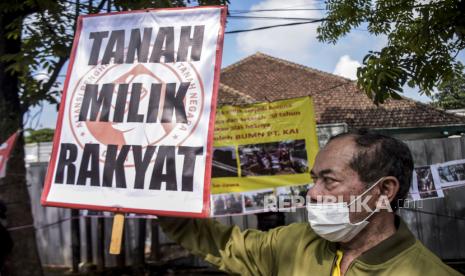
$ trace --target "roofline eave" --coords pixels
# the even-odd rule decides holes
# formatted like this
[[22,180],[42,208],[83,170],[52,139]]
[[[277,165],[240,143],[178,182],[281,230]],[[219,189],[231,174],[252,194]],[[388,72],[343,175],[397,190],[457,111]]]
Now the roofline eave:
[[465,133],[465,124],[449,124],[447,125],[436,125],[424,127],[400,127],[378,128],[373,128],[371,129],[377,131],[381,132],[401,134],[414,133],[420,133],[435,132],[439,131],[443,132],[446,131],[450,133]]

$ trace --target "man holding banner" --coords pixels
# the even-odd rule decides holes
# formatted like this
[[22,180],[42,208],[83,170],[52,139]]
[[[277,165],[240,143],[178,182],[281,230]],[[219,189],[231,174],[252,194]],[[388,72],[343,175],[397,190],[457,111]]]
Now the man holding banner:
[[225,6],[202,7],[129,11],[103,14],[93,14],[79,17],[59,112],[51,157],[41,201],[43,205],[125,213],[163,214],[176,216],[205,217],[209,215],[210,196],[210,171],[213,130],[226,12]]
[[[211,184],[213,128],[214,124],[226,11],[225,6],[212,7],[133,11],[83,16],[79,18],[59,112],[50,163],[41,200],[42,205],[115,212],[120,219],[123,213],[136,213],[203,218],[210,216],[210,184],[216,185],[218,193],[234,184],[248,191],[249,179],[254,178],[255,184],[274,182],[275,186],[285,179],[303,182],[309,180],[307,159],[311,161],[316,153],[316,137],[289,126],[282,118],[292,118],[309,113],[309,109],[293,110],[294,101],[267,109],[282,125],[260,122],[264,107],[257,108],[255,117],[247,116],[243,121],[255,121],[243,128],[233,126],[237,133],[233,138],[223,135],[224,146],[233,148],[236,156],[241,152],[244,160],[262,160],[262,166],[243,165],[234,170],[234,162],[215,163],[223,168],[225,176]],[[223,226],[212,220],[161,218],[162,226],[172,238],[224,271],[245,275],[345,275],[457,275],[417,241],[399,218],[387,209],[398,207],[397,202],[405,197],[409,189],[413,166],[409,149],[401,142],[388,137],[366,133],[353,133],[334,138],[316,157],[311,174],[315,183],[309,194],[312,201],[308,206],[310,224],[295,224],[265,232],[254,230],[241,231],[236,227]],[[119,218],[114,225],[115,240],[121,241],[123,223]],[[232,198],[225,206],[239,213],[237,198]],[[225,113],[224,127],[232,128],[226,114],[236,114],[238,110]],[[267,139],[265,144],[255,144],[256,138]],[[225,150],[223,156],[233,156],[233,152]],[[351,206],[364,206],[355,213]],[[277,127],[266,132],[261,130],[270,127]],[[311,125],[315,121],[302,120]],[[113,252],[119,252],[117,243]],[[238,145],[229,146],[230,140]],[[294,154],[291,162],[290,147]]]
[[414,237],[400,217],[394,214],[407,194],[410,186],[413,167],[413,162],[409,148],[402,142],[393,138],[363,131],[337,135],[317,154],[311,173],[315,185],[309,190],[307,207],[309,223],[297,223],[264,232],[250,229],[242,232],[237,226],[225,226],[213,220],[187,219],[160,217],[161,225],[167,235],[186,248],[228,273],[244,275],[424,275],[461,275],[445,264]]

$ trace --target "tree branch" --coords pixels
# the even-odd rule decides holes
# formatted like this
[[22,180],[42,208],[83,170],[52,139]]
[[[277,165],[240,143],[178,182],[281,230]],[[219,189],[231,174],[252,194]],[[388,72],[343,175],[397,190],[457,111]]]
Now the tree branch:
[[46,98],[47,94],[51,91],[50,90],[55,83],[58,77],[61,70],[68,59],[68,57],[60,57],[57,63],[56,64],[54,69],[47,82],[43,85],[41,89],[35,93],[34,98],[34,100],[30,101],[28,101],[24,100],[22,105],[21,108],[22,112],[26,112],[29,108],[29,107]]
[[102,0],[99,4],[96,9],[96,12],[94,13],[99,13],[103,8],[105,4],[107,1],[108,0]]

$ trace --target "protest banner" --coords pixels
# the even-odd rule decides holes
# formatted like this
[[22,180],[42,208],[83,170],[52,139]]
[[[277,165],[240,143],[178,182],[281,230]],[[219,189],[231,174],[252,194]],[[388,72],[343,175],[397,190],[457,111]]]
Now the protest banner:
[[209,215],[211,151],[224,29],[226,8],[218,6],[189,8],[133,11],[82,16],[78,20],[78,24],[63,92],[51,157],[41,201],[42,205],[127,213],[163,214],[178,216],[205,217]]
[[432,173],[433,179],[443,187],[447,187],[461,185],[465,184],[465,160],[456,160],[432,165]]
[[300,187],[312,182],[309,172],[318,151],[318,144],[313,105],[310,97],[305,97],[278,101],[269,103],[262,103],[245,106],[224,106],[218,109],[215,126],[212,177],[212,215],[227,215],[263,211],[263,199],[265,195],[279,193],[292,193]]
[[432,170],[432,166],[427,166],[423,166],[414,168],[412,178],[412,184],[410,188],[409,195],[411,199],[416,200],[445,197],[440,183],[434,178]]
[[0,178],[1,178],[5,177],[6,173],[6,168],[8,160],[12,150],[13,150],[19,131],[17,131],[7,139],[4,143],[0,144]]

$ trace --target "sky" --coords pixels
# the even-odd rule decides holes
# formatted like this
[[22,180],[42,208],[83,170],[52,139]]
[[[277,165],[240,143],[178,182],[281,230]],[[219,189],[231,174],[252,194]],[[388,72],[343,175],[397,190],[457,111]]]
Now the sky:
[[[259,51],[272,56],[352,79],[356,78],[356,69],[361,63],[365,55],[371,50],[380,50],[386,43],[386,38],[372,36],[362,28],[354,30],[335,44],[322,43],[317,40],[316,28],[319,24],[304,24],[292,26],[281,27],[264,30],[225,35],[222,63],[223,68]],[[295,10],[299,9],[323,9],[325,4],[323,0],[230,0],[229,8],[231,15],[245,16],[309,18],[321,18],[325,15],[323,10]],[[40,128],[48,127],[55,128],[57,115],[56,107],[44,103],[42,113],[39,107],[31,108],[29,117],[36,115],[34,119],[29,119],[25,127]],[[237,18],[228,18],[226,31],[246,29],[292,22],[288,20],[250,19]],[[417,89],[406,88],[403,92],[405,96],[419,101],[426,102],[430,101],[427,96],[419,94]],[[294,9],[290,11],[272,11],[248,13],[240,13],[241,11],[262,10],[264,9]],[[458,58],[465,60],[463,52]],[[67,71],[64,67],[62,75]]]

